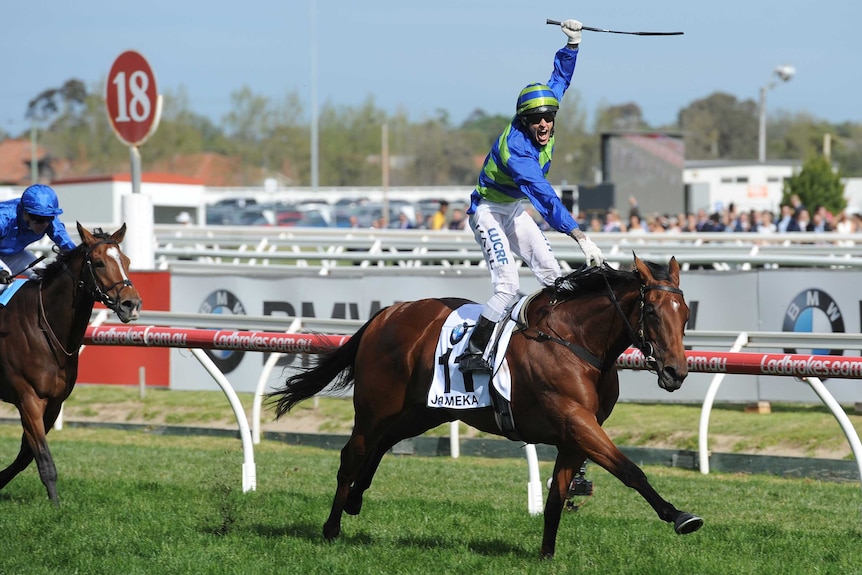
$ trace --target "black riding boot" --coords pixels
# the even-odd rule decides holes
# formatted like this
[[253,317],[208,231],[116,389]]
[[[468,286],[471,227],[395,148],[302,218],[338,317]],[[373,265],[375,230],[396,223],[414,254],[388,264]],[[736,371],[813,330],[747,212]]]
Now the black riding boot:
[[483,355],[494,329],[495,323],[480,315],[477,323],[473,329],[469,339],[467,348],[462,355],[456,358],[460,372],[470,372],[492,374],[493,370],[489,363],[483,357]]

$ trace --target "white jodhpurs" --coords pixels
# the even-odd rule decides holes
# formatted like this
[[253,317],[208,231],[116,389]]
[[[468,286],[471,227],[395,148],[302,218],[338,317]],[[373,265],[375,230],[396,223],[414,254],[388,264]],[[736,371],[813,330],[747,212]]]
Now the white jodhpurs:
[[520,258],[535,275],[542,285],[549,286],[561,275],[561,269],[547,239],[531,216],[525,211],[520,202],[500,203],[482,201],[468,220],[481,249],[490,272],[494,294],[484,305],[482,315],[495,322],[502,317],[508,307],[515,302],[519,288],[518,265],[514,257]]

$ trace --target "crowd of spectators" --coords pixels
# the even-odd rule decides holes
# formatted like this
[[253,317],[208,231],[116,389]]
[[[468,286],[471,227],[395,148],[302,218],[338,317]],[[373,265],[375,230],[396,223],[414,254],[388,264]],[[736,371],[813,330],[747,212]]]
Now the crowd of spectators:
[[[580,214],[579,224],[587,233],[608,232],[635,234],[667,234],[697,232],[730,232],[775,233],[810,232],[817,233],[836,232],[841,234],[862,233],[862,215],[845,211],[835,215],[821,205],[810,209],[794,195],[789,203],[782,205],[777,213],[767,209],[739,210],[732,204],[712,212],[700,208],[693,213],[663,214],[642,214],[636,198],[631,198],[628,213],[622,214],[614,207],[603,213]],[[443,200],[434,213],[427,215],[417,209],[413,220],[403,212],[399,214],[398,221],[389,223],[389,228],[444,230],[468,230],[467,219],[463,209],[451,206]],[[548,231],[548,226],[529,205],[528,208],[542,229]],[[371,228],[384,227],[382,216],[372,222]],[[350,227],[359,227],[353,217]]]
[[862,232],[862,215],[845,211],[835,215],[821,205],[811,210],[800,202],[798,196],[791,196],[791,202],[783,205],[777,214],[768,209],[758,210],[739,210],[733,204],[711,213],[704,209],[691,213],[642,215],[636,201],[632,197],[630,210],[624,219],[614,207],[603,214],[590,214],[589,219],[580,223],[590,232],[611,232],[637,234],[704,232],[731,232],[776,233],[809,232],[817,233],[834,232],[845,234]]

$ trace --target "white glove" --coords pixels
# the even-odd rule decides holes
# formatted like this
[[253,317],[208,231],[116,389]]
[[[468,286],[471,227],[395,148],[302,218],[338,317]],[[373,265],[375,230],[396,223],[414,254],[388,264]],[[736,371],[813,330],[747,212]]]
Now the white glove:
[[581,41],[581,36],[582,22],[572,19],[568,19],[561,23],[561,28],[568,37],[568,45],[579,45]]
[[578,244],[584,253],[587,265],[590,266],[601,267],[604,263],[605,259],[600,249],[588,236],[584,235],[581,239],[577,239]]

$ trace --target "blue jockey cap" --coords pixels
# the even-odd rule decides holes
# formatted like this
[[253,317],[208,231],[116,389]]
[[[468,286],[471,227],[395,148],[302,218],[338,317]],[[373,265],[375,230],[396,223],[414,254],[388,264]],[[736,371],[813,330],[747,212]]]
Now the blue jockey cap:
[[24,192],[21,199],[21,204],[24,210],[31,214],[39,216],[56,216],[62,214],[63,210],[59,208],[57,195],[51,187],[41,184],[35,184],[28,187]]
[[550,112],[556,113],[559,108],[559,102],[554,92],[547,85],[536,83],[526,86],[520,93],[517,101],[516,110],[516,115],[520,117],[533,114],[538,114]]

